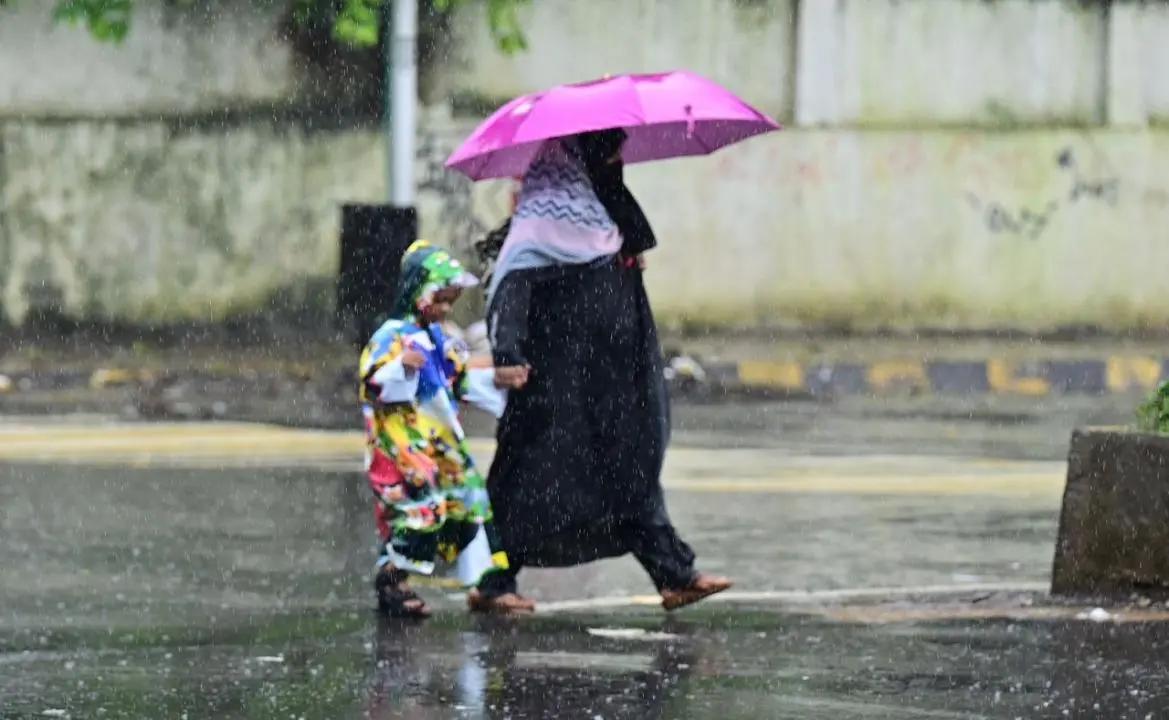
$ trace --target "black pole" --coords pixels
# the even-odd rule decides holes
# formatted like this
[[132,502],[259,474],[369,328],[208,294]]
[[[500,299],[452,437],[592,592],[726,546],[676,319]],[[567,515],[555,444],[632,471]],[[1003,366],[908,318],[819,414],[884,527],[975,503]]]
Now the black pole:
[[395,297],[401,257],[417,236],[417,214],[415,208],[396,208],[389,205],[347,204],[342,207],[342,216],[340,269],[337,290],[337,318],[339,329],[356,347],[362,347],[373,333],[387,317]]

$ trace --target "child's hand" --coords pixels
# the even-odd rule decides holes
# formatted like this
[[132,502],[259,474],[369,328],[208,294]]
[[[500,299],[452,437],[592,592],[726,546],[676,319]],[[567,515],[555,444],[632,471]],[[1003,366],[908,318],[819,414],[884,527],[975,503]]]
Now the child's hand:
[[418,370],[425,366],[426,362],[426,357],[422,352],[412,349],[408,349],[403,352],[401,359],[402,365],[407,368],[414,370]]
[[504,367],[495,367],[494,382],[497,387],[503,389],[521,389],[527,384],[529,377],[531,368],[528,366],[508,366]]
[[482,355],[478,356],[473,356],[469,357],[466,363],[466,369],[486,369],[492,367],[492,359],[490,355]]

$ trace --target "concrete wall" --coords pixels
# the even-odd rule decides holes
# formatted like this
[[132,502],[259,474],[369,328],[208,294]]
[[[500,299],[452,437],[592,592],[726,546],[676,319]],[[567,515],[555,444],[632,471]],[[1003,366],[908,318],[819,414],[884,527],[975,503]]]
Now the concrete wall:
[[216,3],[224,12],[187,9],[158,2],[138,2],[131,31],[123,45],[92,42],[84,28],[52,24],[51,2],[37,0],[0,11],[0,116],[134,116],[144,113],[171,114],[215,109],[245,103],[283,101],[296,93],[297,71],[294,52],[282,32],[284,13],[269,4],[232,0]]
[[622,72],[655,72],[683,67],[704,74],[749,98],[761,109],[780,118],[790,115],[793,97],[794,36],[792,32],[795,4],[794,0],[588,0],[541,0],[532,3],[522,15],[530,45],[528,53],[507,58],[493,50],[482,7],[472,6],[457,22],[461,65],[453,67],[446,84],[454,91],[501,99],[562,83],[581,81]]
[[79,122],[64,124],[9,124],[3,127],[3,222],[0,247],[8,246],[0,282],[4,309],[11,319],[20,320],[29,309],[58,306],[70,315],[144,322],[223,318],[228,313],[260,306],[275,290],[336,273],[337,202],[377,198],[382,182],[374,137],[355,134],[308,136],[277,127],[247,126],[224,132],[177,132],[162,123]]
[[830,124],[985,124],[1059,122],[1091,123],[1101,118],[1104,81],[1105,15],[1100,5],[1049,0],[952,0],[944,3],[921,0],[823,0],[806,4],[801,39],[805,54],[822,46],[835,49],[829,56],[802,63],[802,100],[813,103],[826,101],[825,95],[834,95],[835,112],[819,119]]
[[[212,130],[183,130],[162,122],[118,123],[108,122],[0,123],[0,306],[10,321],[20,322],[30,310],[60,310],[73,317],[155,324],[182,321],[209,321],[265,309],[275,296],[299,295],[331,283],[337,273],[340,205],[347,202],[379,202],[386,196],[381,134],[373,131],[308,132],[275,124],[251,124]],[[500,185],[475,187],[441,171],[441,162],[468,127],[429,122],[417,168],[423,187],[419,203],[423,226],[441,241],[466,251],[470,241],[507,210],[508,189]],[[304,298],[306,302],[331,304],[331,291]]]
[[1057,326],[1095,324],[1107,327],[1169,326],[1169,278],[1169,184],[1161,170],[1169,160],[1169,133],[1033,130],[1025,132],[796,130],[753,141],[711,157],[633,168],[630,182],[653,219],[662,243],[653,257],[649,283],[657,310],[668,320],[740,325],[814,323],[865,326],[1050,329]]
[[[456,17],[450,53],[427,73],[434,105],[424,114],[419,161],[423,233],[462,251],[508,210],[508,184],[472,184],[442,169],[442,159],[478,118],[449,119],[444,99],[484,101],[609,72],[689,67],[718,79],[791,127],[710,157],[630,169],[630,179],[662,237],[649,277],[654,302],[666,323],[775,324],[1056,328],[1064,325],[1167,326],[1169,186],[1156,173],[1169,161],[1169,75],[1159,71],[1168,61],[1169,3],[1087,3],[1065,0],[538,0],[523,13],[531,52],[507,59],[493,50],[479,5]],[[281,4],[239,2],[235,16],[144,3],[125,47],[95,45],[80,29],[50,28],[44,6],[29,1],[0,14],[0,317],[19,324],[34,309],[58,309],[78,318],[153,323],[209,320],[262,310],[278,295],[327,288],[336,272],[339,205],[386,196],[380,133],[341,111],[329,132],[305,130],[313,124],[273,119],[268,109],[315,102],[342,86],[349,96],[378,90],[376,70],[343,71],[308,57],[287,34]],[[208,113],[229,110],[230,124],[207,123]]]
[[1164,3],[1148,3],[1125,8],[1119,11],[1128,15],[1125,27],[1129,34],[1125,39],[1128,47],[1137,49],[1139,53],[1130,63],[1131,73],[1135,80],[1139,80],[1140,95],[1138,99],[1143,100],[1148,117],[1162,122],[1169,119],[1169,82],[1164,71],[1169,65],[1169,6]]

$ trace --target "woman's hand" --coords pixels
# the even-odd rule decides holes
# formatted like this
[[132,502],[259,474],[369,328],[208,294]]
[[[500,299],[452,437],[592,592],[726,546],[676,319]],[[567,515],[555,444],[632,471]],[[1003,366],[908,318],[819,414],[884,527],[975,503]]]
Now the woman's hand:
[[640,253],[636,255],[622,255],[621,259],[623,267],[631,269],[636,268],[641,271],[645,271],[646,267],[646,260],[644,254]]
[[417,371],[426,365],[426,357],[422,352],[412,349],[406,349],[403,353],[401,357],[402,366]]
[[496,386],[501,389],[521,389],[527,384],[531,369],[529,366],[506,366],[502,367],[496,367],[494,373],[494,382]]

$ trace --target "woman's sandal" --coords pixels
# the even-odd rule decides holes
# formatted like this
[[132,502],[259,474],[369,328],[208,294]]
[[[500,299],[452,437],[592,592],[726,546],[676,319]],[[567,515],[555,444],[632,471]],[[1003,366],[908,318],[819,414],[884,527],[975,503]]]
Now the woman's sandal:
[[424,600],[407,585],[404,578],[394,577],[391,573],[378,573],[375,583],[377,594],[379,611],[393,618],[425,619],[431,615],[431,610]]
[[477,589],[472,589],[467,596],[468,609],[472,612],[481,613],[490,613],[510,615],[515,614],[529,614],[535,611],[535,602],[516,593],[506,593],[498,595],[487,596]]
[[686,588],[678,589],[665,589],[660,592],[662,598],[661,605],[667,611],[671,611],[697,602],[710,596],[729,589],[734,584],[728,578],[698,573]]

